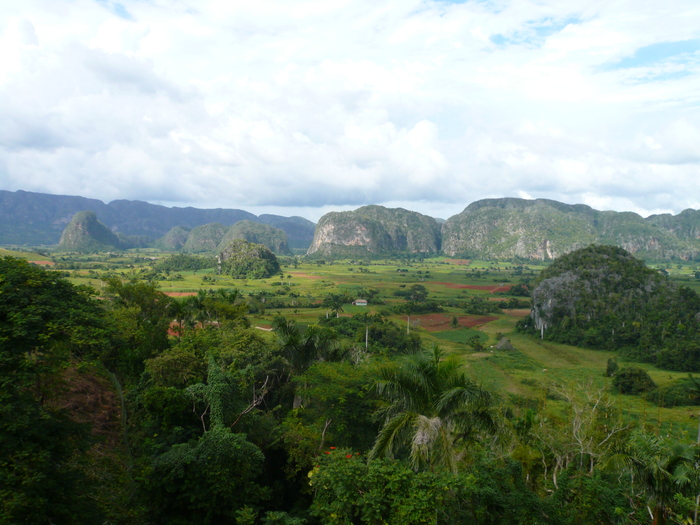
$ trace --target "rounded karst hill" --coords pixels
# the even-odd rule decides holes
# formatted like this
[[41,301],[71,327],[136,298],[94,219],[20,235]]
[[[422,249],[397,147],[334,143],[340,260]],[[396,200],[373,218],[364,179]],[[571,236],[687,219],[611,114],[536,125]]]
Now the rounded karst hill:
[[560,257],[541,273],[532,292],[532,310],[530,316],[521,322],[520,328],[537,334],[542,338],[583,347],[622,351],[628,356],[653,363],[664,368],[689,371],[700,370],[700,347],[696,335],[700,329],[700,297],[689,288],[676,285],[658,271],[646,267],[645,263],[618,246],[592,245]]
[[183,251],[191,253],[216,252],[226,232],[227,228],[219,223],[210,223],[198,226],[191,230],[183,247]]
[[260,244],[251,243],[242,239],[235,239],[223,249],[218,256],[219,272],[229,274],[234,278],[261,279],[270,277],[280,272],[280,267],[276,257],[269,248]]
[[116,234],[105,225],[98,220],[96,214],[92,211],[83,211],[75,214],[72,219],[63,232],[59,243],[58,250],[63,251],[94,252],[107,251],[116,249],[120,249],[121,245],[120,241]]
[[287,235],[283,230],[267,224],[258,223],[248,220],[242,220],[234,224],[228,228],[217,250],[221,251],[235,239],[242,239],[254,243],[264,245],[277,255],[291,255],[287,240]]
[[190,228],[179,226],[175,226],[168,231],[165,235],[157,240],[155,244],[156,247],[164,251],[179,251],[184,247],[191,231]]

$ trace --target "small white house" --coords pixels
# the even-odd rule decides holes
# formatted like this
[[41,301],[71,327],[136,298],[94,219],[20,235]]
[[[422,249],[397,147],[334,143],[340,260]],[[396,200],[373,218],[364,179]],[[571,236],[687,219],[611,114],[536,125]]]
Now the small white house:
[[355,306],[366,306],[368,305],[368,301],[365,299],[357,299],[351,303]]

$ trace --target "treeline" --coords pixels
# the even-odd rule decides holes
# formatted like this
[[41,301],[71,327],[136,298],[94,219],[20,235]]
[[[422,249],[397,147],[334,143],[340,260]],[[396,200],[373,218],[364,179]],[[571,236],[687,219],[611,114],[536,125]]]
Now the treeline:
[[321,318],[308,327],[278,316],[270,333],[250,326],[245,315],[249,308],[237,291],[206,292],[185,301],[169,299],[149,283],[109,279],[99,300],[88,288],[74,286],[56,274],[15,259],[0,260],[0,523],[123,524],[367,524],[541,523],[551,524],[648,523],[651,511],[656,523],[692,521],[700,482],[696,447],[646,432],[623,419],[605,394],[590,385],[550,385],[546,397],[558,399],[567,408],[553,419],[538,402],[519,408],[508,408],[498,393],[489,391],[467,375],[461,357],[422,347],[420,339],[379,315]]

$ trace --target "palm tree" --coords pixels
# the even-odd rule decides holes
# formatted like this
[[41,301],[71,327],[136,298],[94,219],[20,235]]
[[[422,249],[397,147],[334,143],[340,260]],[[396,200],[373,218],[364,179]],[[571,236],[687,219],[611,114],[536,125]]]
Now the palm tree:
[[[280,316],[273,319],[273,329],[277,333],[279,347],[288,364],[290,377],[301,374],[326,353],[333,349],[337,341],[337,335],[332,331],[316,325],[307,326],[304,330],[300,330],[294,320],[288,320]],[[295,395],[293,408],[299,408],[301,404],[301,397]]]
[[169,311],[178,326],[177,333],[178,340],[180,339],[182,334],[184,330],[184,324],[188,316],[188,308],[186,300],[173,300],[169,305]]
[[380,412],[384,417],[384,423],[369,457],[391,456],[403,449],[409,451],[412,465],[417,470],[442,467],[456,473],[458,459],[457,442],[472,437],[476,430],[495,430],[495,424],[492,412],[496,398],[467,377],[461,360],[455,355],[446,356],[436,345],[432,351],[413,354],[402,358],[397,366],[383,368],[376,385],[378,393],[391,403]]
[[653,518],[653,525],[664,525],[675,495],[697,484],[697,477],[694,463],[697,449],[692,445],[686,445],[676,442],[670,442],[658,436],[639,431],[632,434],[624,450],[611,456],[604,464],[604,468],[631,473],[632,482],[642,490],[647,499],[647,505]]

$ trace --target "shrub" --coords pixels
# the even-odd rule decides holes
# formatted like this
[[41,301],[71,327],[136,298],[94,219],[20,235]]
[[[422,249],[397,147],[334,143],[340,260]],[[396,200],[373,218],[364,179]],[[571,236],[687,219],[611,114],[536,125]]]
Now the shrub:
[[656,385],[647,372],[640,368],[631,366],[621,369],[615,376],[613,380],[613,387],[621,393],[631,395],[637,395],[641,393],[648,392],[655,389]]

